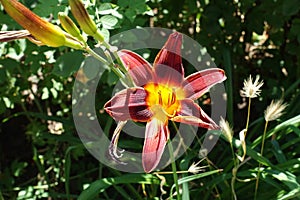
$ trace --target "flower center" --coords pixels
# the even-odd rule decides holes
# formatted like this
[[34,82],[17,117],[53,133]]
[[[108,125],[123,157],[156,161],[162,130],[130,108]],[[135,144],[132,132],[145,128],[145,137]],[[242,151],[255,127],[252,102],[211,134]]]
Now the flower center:
[[145,89],[148,93],[146,100],[150,108],[154,114],[154,117],[164,122],[175,115],[179,107],[179,103],[177,98],[176,96],[176,92],[174,88],[171,88],[164,85],[152,83],[149,83],[144,86]]

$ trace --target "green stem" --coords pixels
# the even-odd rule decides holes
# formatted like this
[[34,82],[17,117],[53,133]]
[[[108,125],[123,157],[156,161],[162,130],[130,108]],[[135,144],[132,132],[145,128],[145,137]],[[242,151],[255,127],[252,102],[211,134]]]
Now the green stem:
[[126,75],[127,81],[125,82],[128,82],[128,86],[133,87],[135,87],[136,86],[132,79],[133,78],[129,75],[128,71],[121,60],[116,50],[111,50],[111,51],[115,58],[118,64],[118,66],[121,72],[122,72]]
[[49,178],[44,167],[44,166],[41,161],[39,157],[37,149],[33,146],[33,160],[35,163],[38,169],[42,176],[45,180],[49,191],[50,193],[52,192],[51,183]]
[[234,167],[232,171],[232,174],[233,176],[231,180],[231,187],[232,195],[234,200],[237,200],[237,197],[235,191],[235,183],[236,179],[237,167]]
[[[111,63],[107,61],[107,60],[103,58],[90,48],[89,47],[85,47],[87,48],[85,49],[87,53],[88,53],[92,56],[98,60],[102,63],[104,64],[103,67],[108,70],[112,70],[121,80],[123,84],[124,82],[123,80],[125,76],[124,75],[119,69],[115,67],[114,63]],[[124,84],[125,86],[128,84]]]
[[[257,195],[259,183],[260,175],[261,171],[260,170],[262,164],[260,162],[259,165],[258,169],[256,182],[255,189],[255,197],[254,199],[256,200],[257,199]],[[263,155],[264,149],[264,145],[266,136],[266,132],[268,124],[268,122],[267,120],[265,124],[264,131],[262,141],[261,151],[260,153],[262,157]]]
[[262,141],[261,154],[262,157],[263,155],[264,149],[264,145],[266,136],[266,132],[268,124],[268,122],[267,120],[265,124],[264,131]]
[[103,58],[94,51],[89,47],[85,47],[87,48],[85,49],[87,53],[88,53],[95,58],[104,64],[104,68],[106,69],[110,69],[108,67],[106,67],[110,65],[110,63],[106,61],[107,60]]
[[108,50],[111,50],[111,45],[105,41],[102,41],[101,45],[102,43],[104,47],[105,46]]
[[249,96],[248,108],[248,112],[247,117],[246,128],[245,137],[246,139],[246,134],[248,130],[250,117],[250,110],[251,102],[251,98]]
[[232,156],[233,158],[234,165],[236,168],[237,165],[234,152],[232,141],[230,144]]
[[[173,149],[172,145],[171,140],[168,140],[168,148],[171,160],[172,171],[173,173],[173,177],[176,189],[177,195],[177,200],[181,200],[180,192],[179,190],[178,177],[177,173],[176,166],[173,153],[174,152]],[[170,199],[172,199],[172,194],[170,194]]]

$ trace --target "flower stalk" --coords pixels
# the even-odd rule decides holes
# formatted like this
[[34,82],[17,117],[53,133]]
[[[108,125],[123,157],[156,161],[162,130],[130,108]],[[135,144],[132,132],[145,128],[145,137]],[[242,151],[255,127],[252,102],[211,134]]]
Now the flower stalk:
[[[282,100],[278,100],[276,101],[272,101],[270,105],[266,108],[265,113],[264,111],[265,124],[262,141],[261,149],[260,153],[262,157],[263,156],[264,150],[265,141],[266,137],[267,128],[269,121],[272,121],[277,119],[283,115],[283,112],[288,105],[289,104],[283,103],[283,101]],[[255,199],[257,199],[257,195],[259,183],[260,175],[261,172],[260,167],[261,169],[262,165],[263,164],[259,163],[258,172],[257,172],[255,188]]]

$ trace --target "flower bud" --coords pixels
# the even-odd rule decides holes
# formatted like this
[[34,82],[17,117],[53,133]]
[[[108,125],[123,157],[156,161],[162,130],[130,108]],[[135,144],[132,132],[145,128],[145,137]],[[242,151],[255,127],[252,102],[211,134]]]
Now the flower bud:
[[71,18],[66,15],[62,12],[59,12],[58,15],[58,17],[62,26],[65,30],[67,32],[73,36],[81,40],[81,41],[85,41],[84,40],[81,34],[80,35],[80,31],[76,25],[72,20]]
[[99,41],[101,42],[105,39],[104,38],[97,28],[97,27],[95,23],[91,18],[88,13],[83,4],[80,0],[69,0],[69,4],[71,8],[71,11],[73,15],[77,21],[83,31],[87,34],[93,37]]
[[40,41],[44,44],[52,47],[67,46],[77,49],[81,49],[82,45],[77,41],[73,39],[66,37],[65,33],[62,29],[57,26],[50,23],[36,15],[22,4],[15,0],[0,0],[6,12],[18,23],[24,28],[28,30],[34,38]]

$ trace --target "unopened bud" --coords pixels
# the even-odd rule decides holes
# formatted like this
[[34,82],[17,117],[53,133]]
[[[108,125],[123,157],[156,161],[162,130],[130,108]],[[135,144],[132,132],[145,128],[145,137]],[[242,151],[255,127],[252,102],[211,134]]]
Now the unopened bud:
[[69,0],[69,4],[71,8],[71,11],[73,15],[77,21],[83,31],[87,34],[93,37],[100,42],[104,41],[104,37],[103,36],[99,31],[94,21],[92,20],[84,6],[81,0]]
[[62,26],[66,32],[67,32],[72,35],[72,36],[77,38],[82,41],[84,41],[84,40],[81,34],[80,35],[80,31],[76,25],[72,20],[71,18],[66,15],[64,14],[66,13],[61,12],[59,14],[58,12],[58,17]]

